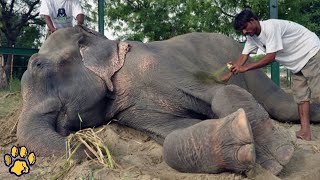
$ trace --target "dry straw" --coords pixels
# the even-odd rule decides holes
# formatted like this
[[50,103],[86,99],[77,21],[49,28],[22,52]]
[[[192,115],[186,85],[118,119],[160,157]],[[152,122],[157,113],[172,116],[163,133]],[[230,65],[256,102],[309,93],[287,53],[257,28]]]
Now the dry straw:
[[92,128],[87,128],[89,129],[84,129],[77,132],[76,133],[69,136],[66,143],[67,159],[67,161],[70,161],[72,157],[79,148],[83,144],[88,151],[89,149],[89,155],[86,151],[86,154],[89,158],[97,161],[104,166],[111,169],[115,168],[116,163],[114,161],[107,146],[104,144],[102,140],[97,134],[103,130],[104,128],[100,129],[100,130],[95,132]]

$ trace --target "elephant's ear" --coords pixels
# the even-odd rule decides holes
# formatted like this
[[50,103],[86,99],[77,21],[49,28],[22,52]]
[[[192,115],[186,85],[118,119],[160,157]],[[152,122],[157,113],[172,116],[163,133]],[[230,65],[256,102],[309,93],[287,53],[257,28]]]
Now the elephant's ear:
[[108,39],[100,34],[98,36],[97,32],[92,33],[86,29],[82,29],[83,36],[79,41],[79,45],[80,51],[85,67],[89,69],[95,73],[104,80],[109,90],[113,91],[114,88],[112,83],[111,78],[124,64],[125,59],[126,55],[130,48],[129,44],[125,42],[113,41]]

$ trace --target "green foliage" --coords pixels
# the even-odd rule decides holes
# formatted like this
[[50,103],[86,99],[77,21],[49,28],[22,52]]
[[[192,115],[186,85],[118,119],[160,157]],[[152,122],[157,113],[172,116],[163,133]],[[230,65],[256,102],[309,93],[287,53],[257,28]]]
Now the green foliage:
[[[0,0],[1,13],[0,20],[1,24],[0,31],[2,37],[5,37],[5,46],[11,47],[13,45],[21,44],[25,45],[24,43],[33,47],[37,45],[34,40],[30,39],[35,37],[34,33],[39,34],[40,28],[35,28],[32,30],[33,25],[37,24],[38,25],[43,25],[44,23],[40,20],[39,15],[38,8],[40,4],[40,0],[22,0],[10,1]],[[24,36],[30,36],[29,38],[25,38]],[[26,32],[30,32],[27,35]],[[18,39],[21,41],[18,43]],[[28,47],[27,45],[23,47]]]
[[[135,40],[146,41],[144,40],[154,41],[167,39],[177,35],[192,32],[219,32],[236,38],[240,35],[236,35],[233,29],[232,23],[234,15],[238,13],[243,9],[250,6],[260,19],[269,19],[269,0],[262,0],[258,1],[254,0],[113,0],[111,1],[106,1],[106,9],[108,20],[108,26],[115,31],[114,35],[120,39]],[[278,0],[279,14],[279,18],[295,21],[305,26],[319,35],[320,27],[319,23],[320,17],[320,1],[314,0]]]
[[320,19],[320,1],[316,0],[281,0],[279,6],[279,18],[293,21],[305,26],[306,27],[317,34],[319,37],[320,35],[320,23],[319,25]]
[[[81,7],[82,5],[85,15],[85,25],[90,28],[95,29],[97,28],[98,14],[98,12],[97,7],[93,6],[93,4],[88,2],[91,2],[89,1],[82,1],[84,0],[80,1],[81,3]],[[98,4],[96,0],[96,5]]]
[[[3,22],[0,21],[0,28],[4,27],[3,26]],[[2,11],[0,11],[0,16],[2,16]]]
[[[219,11],[211,0],[131,0],[124,1],[120,0],[114,0],[112,1],[107,1],[106,10],[109,21],[108,26],[113,28],[116,32],[115,36],[120,36],[121,39],[140,40],[148,39],[150,41],[167,39],[174,36],[190,32],[198,31],[204,31],[208,32],[213,31],[220,32],[222,31],[227,34],[233,32],[232,29],[225,27],[230,27],[231,19]],[[120,34],[124,31],[124,35]]]
[[42,27],[33,25],[34,26],[30,26],[24,27],[21,33],[22,34],[17,37],[17,41],[15,47],[26,48],[37,48],[41,46],[41,44],[40,39],[42,35],[40,32]]

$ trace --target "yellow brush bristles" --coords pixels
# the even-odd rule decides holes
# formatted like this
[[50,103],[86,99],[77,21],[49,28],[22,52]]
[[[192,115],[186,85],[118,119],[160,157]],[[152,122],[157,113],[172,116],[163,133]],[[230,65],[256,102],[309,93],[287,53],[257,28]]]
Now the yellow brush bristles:
[[232,63],[227,63],[227,66],[229,70],[231,69],[232,65]]

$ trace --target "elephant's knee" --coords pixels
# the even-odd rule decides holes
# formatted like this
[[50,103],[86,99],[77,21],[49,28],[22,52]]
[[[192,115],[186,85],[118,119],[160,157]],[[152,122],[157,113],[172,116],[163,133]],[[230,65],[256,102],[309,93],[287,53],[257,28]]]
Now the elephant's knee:
[[269,114],[267,112],[255,99],[248,91],[235,85],[228,85],[223,87],[218,90],[217,91],[214,97],[213,97],[211,106],[213,111],[219,117],[224,117],[233,112],[241,108],[243,108],[250,122],[256,120],[264,120],[269,118]]

